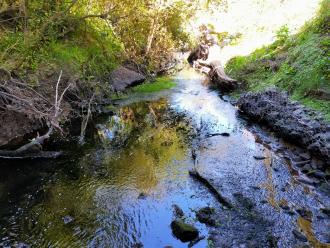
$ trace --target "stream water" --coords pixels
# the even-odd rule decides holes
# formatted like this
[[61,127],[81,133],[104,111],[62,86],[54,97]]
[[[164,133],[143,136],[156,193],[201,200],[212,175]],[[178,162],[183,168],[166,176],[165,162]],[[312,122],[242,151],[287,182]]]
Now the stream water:
[[[274,137],[271,133],[240,118],[235,107],[206,85],[208,80],[191,69],[179,73],[175,78],[178,85],[175,89],[156,94],[138,95],[117,102],[115,113],[95,120],[96,131],[82,148],[67,145],[60,148],[69,154],[65,158],[55,161],[29,161],[10,163],[1,161],[0,188],[0,247],[144,247],[148,248],[169,247],[187,247],[187,243],[182,243],[172,235],[170,224],[173,219],[173,203],[184,210],[187,222],[195,225],[206,238],[193,247],[306,247],[330,247],[330,224],[329,217],[320,210],[330,206],[329,185],[322,181],[315,183],[304,177],[289,161],[296,159],[290,152],[298,149]],[[218,202],[204,185],[189,177],[188,170],[195,167],[234,205],[234,209],[226,209]],[[196,221],[195,211],[206,205],[216,208],[217,227],[210,227]],[[228,133],[229,137],[214,134]],[[256,157],[266,157],[257,161]],[[191,157],[196,154],[196,161]]]

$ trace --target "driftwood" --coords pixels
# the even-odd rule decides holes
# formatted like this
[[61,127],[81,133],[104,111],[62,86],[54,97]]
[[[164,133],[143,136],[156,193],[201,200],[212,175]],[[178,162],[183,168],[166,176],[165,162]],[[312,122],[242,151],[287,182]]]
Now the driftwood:
[[226,74],[222,65],[220,61],[213,61],[209,63],[205,61],[199,61],[201,60],[198,61],[199,65],[209,68],[205,71],[208,75],[213,83],[217,86],[222,90],[227,92],[230,91],[234,90],[238,88],[238,84],[237,80],[233,79],[226,75]]
[[221,194],[209,181],[209,180],[202,176],[197,170],[198,169],[194,169],[189,171],[189,175],[194,178],[196,179],[209,189],[211,192],[217,199],[221,204],[228,208],[233,208],[233,205],[224,197]]
[[15,151],[9,151],[4,150],[0,151],[0,161],[1,159],[10,160],[16,160],[35,159],[53,159],[61,157],[63,154],[63,152],[47,151],[38,151],[34,153],[34,152],[18,153]]
[[217,133],[207,134],[206,137],[209,138],[216,136],[230,137],[229,136],[231,135],[228,133],[225,132],[221,133]]

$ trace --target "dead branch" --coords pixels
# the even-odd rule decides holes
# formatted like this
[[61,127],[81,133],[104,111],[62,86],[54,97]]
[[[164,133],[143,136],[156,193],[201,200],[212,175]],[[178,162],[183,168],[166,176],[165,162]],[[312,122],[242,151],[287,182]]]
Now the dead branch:
[[[56,84],[55,97],[55,101],[53,106],[48,108],[44,106],[44,112],[40,111],[39,110],[29,98],[25,98],[19,97],[11,93],[9,94],[0,90],[0,96],[10,97],[12,98],[4,100],[11,101],[16,100],[15,105],[21,104],[25,104],[29,106],[31,111],[40,116],[44,117],[47,121],[49,128],[45,134],[41,136],[38,135],[36,138],[32,139],[29,143],[22,146],[13,152],[12,155],[19,155],[29,153],[37,153],[41,151],[44,141],[48,139],[51,135],[55,129],[62,131],[59,125],[59,121],[61,112],[61,104],[64,96],[67,91],[71,86],[71,83],[64,89],[59,96],[59,87],[62,75],[62,71],[61,71],[58,79]],[[15,106],[17,111],[19,106]],[[9,86],[5,89],[10,90]],[[51,110],[54,109],[54,111]]]
[[224,197],[221,194],[209,181],[209,180],[202,176],[197,170],[198,169],[194,169],[189,171],[189,175],[194,178],[200,182],[210,190],[211,192],[217,199],[221,204],[228,208],[233,208],[233,205]]
[[44,151],[39,151],[38,153],[20,154],[14,152],[16,151],[0,151],[0,159],[13,160],[35,159],[52,159],[57,158],[63,155],[63,152]]
[[95,94],[93,94],[89,101],[88,106],[87,113],[85,117],[83,112],[82,114],[83,116],[83,117],[81,125],[81,132],[79,140],[80,145],[81,144],[85,143],[84,142],[85,133],[89,119],[91,115],[91,106],[92,102],[94,99]]

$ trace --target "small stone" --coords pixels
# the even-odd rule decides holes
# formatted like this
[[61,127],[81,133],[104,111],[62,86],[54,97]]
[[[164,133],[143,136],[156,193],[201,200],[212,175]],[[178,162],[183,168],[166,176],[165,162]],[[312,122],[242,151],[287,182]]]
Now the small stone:
[[174,204],[172,205],[174,214],[176,218],[182,218],[184,217],[184,213],[182,209],[176,204]]
[[297,181],[302,182],[300,183],[306,184],[312,186],[314,186],[314,181],[310,180],[312,179],[304,178],[297,178]]
[[138,199],[143,200],[147,198],[147,194],[142,192],[141,192],[138,197]]
[[330,218],[330,208],[321,208],[321,210],[320,208],[321,212],[329,216]]
[[215,212],[214,208],[206,207],[199,209],[196,214],[196,216],[199,221],[200,222],[211,226],[215,226],[216,224],[215,216]]
[[311,159],[311,157],[309,153],[301,153],[299,154],[300,158],[301,158],[305,160],[307,160]]
[[261,156],[252,156],[257,160],[265,160],[266,158],[267,157]]
[[296,212],[302,217],[307,220],[311,221],[312,217],[312,213],[311,211],[304,208],[300,208],[302,209],[297,209]]
[[255,190],[258,190],[262,189],[258,186],[251,186],[249,187]]
[[142,243],[140,242],[133,244],[132,248],[143,248],[144,247]]
[[284,204],[280,204],[280,207],[284,210],[290,210],[290,207],[288,205]]
[[[30,248],[30,245],[28,245],[24,243],[18,243],[16,246],[16,248]],[[0,245],[1,247],[1,243]]]
[[306,237],[302,233],[297,230],[293,230],[292,232],[295,237],[299,240],[303,242],[307,242],[308,241]]
[[70,216],[65,216],[61,219],[63,219],[64,224],[68,224],[72,222],[73,222],[74,218]]
[[295,212],[291,210],[286,210],[285,213],[289,215],[295,215]]
[[193,240],[197,238],[199,234],[199,231],[193,226],[184,222],[185,221],[179,220],[173,220],[171,224],[171,228],[174,235],[176,237],[183,242],[188,242]]
[[231,135],[228,133],[224,132],[219,135],[226,137],[229,137]]
[[307,164],[311,162],[310,160],[305,160],[303,161],[295,162],[292,164],[298,167],[302,167]]
[[311,175],[316,178],[320,179],[324,179],[326,176],[327,175],[323,172],[319,171],[314,171],[309,175]]

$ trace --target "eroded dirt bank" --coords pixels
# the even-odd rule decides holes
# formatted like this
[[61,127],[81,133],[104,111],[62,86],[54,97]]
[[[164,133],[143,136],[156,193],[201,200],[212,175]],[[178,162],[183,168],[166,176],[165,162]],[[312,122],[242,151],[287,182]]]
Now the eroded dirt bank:
[[240,110],[245,114],[249,116],[256,121],[267,125],[279,136],[284,138],[289,141],[306,149],[312,153],[318,159],[324,160],[325,166],[330,164],[330,124],[323,119],[321,115],[304,107],[296,102],[291,101],[288,96],[288,95],[276,89],[271,89],[260,93],[248,93],[241,96],[237,103]]

